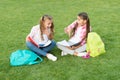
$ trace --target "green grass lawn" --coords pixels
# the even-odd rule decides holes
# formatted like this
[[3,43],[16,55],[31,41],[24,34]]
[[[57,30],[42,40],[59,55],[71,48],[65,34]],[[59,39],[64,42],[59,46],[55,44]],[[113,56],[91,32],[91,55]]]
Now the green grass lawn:
[[[120,0],[1,0],[0,3],[0,80],[120,80]],[[101,36],[103,41],[104,41],[106,48],[106,54],[93,58],[87,59],[81,59],[83,58],[68,55],[63,57],[60,56],[60,50],[56,48],[53,49],[52,53],[58,57],[58,59],[56,62],[52,62],[46,58],[45,57],[43,62],[39,64],[29,66],[11,67],[9,61],[9,57],[11,53],[12,52],[18,49],[27,49],[27,48],[25,44],[25,38],[26,36],[34,25],[38,24],[39,20],[42,15],[47,14],[52,15],[54,19],[55,29],[55,41],[60,41],[64,39],[68,39],[67,34],[66,36],[64,32],[63,34],[64,27],[65,27],[75,20],[78,13],[83,11],[87,12],[89,15],[91,23],[92,29],[92,30],[96,32]]]

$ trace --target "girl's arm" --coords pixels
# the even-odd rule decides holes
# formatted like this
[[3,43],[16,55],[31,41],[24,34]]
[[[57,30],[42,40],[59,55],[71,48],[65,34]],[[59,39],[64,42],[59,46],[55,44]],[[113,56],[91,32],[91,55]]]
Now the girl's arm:
[[72,50],[74,50],[80,47],[82,45],[80,44],[76,46],[70,46],[70,47],[68,46],[66,47]]
[[33,26],[29,34],[27,35],[26,40],[27,41],[31,40],[28,38],[31,38],[32,39],[34,35],[35,32]]
[[31,38],[35,35],[35,31],[36,31],[35,27],[32,27],[31,31],[29,35]]
[[35,28],[33,27],[30,32],[28,36],[26,37],[26,41],[28,41],[34,44],[34,45],[38,47],[38,46],[33,39],[33,37],[35,33]]
[[68,34],[70,37],[70,33],[75,26],[76,26],[77,22],[76,19],[74,22],[64,29],[64,32]]

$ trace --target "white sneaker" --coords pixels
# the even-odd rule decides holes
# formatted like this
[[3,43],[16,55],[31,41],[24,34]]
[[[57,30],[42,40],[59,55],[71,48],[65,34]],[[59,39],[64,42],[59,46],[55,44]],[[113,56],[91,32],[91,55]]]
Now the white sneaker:
[[87,54],[87,52],[80,52],[82,53],[78,53],[77,56],[82,57],[82,56],[86,56]]
[[69,53],[66,53],[62,51],[61,54],[61,56],[64,56],[68,54]]
[[58,60],[57,59],[57,57],[49,53],[48,52],[47,57],[48,59],[54,61]]

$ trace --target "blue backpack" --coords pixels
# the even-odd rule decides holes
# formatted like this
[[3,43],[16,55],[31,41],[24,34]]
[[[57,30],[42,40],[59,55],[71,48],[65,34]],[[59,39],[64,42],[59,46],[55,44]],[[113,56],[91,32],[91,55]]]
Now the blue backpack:
[[26,65],[30,65],[39,63],[43,61],[44,60],[33,52],[29,50],[18,50],[16,51],[11,53],[10,58],[10,65],[13,66],[17,66]]

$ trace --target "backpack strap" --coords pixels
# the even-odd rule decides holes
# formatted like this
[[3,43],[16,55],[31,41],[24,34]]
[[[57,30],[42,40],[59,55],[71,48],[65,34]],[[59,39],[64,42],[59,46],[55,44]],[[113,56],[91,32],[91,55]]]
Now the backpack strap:
[[37,64],[43,61],[43,59],[42,58],[38,56],[39,59],[32,62],[28,63],[28,65]]

